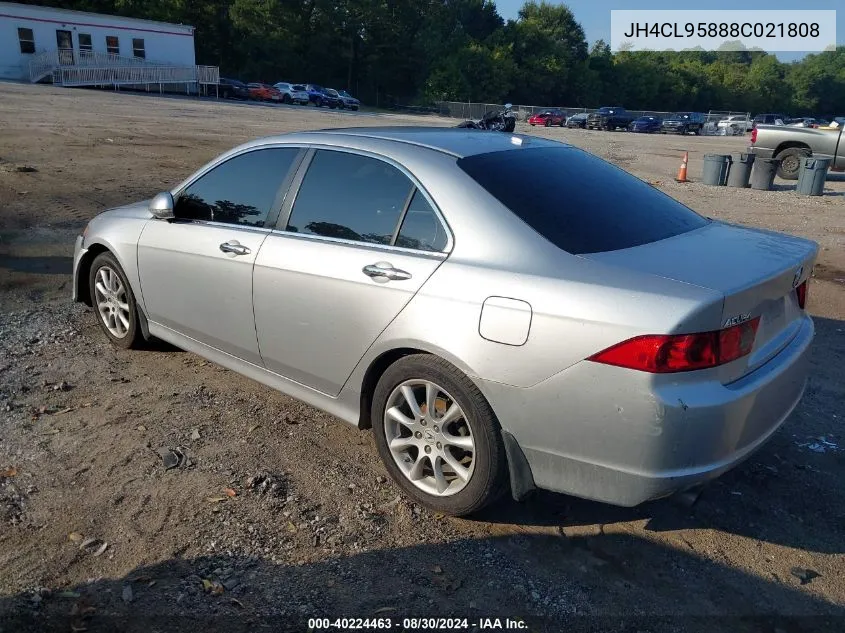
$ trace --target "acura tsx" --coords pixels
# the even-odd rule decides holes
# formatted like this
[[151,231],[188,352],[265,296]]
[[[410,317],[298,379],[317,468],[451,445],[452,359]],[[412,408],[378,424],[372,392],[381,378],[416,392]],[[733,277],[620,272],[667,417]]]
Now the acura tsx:
[[[73,298],[91,305],[105,336],[121,348],[135,348],[154,336],[200,355],[373,432],[385,468],[408,496],[438,511],[458,515],[475,512],[508,489],[518,499],[535,487],[628,506],[701,484],[740,463],[775,432],[803,395],[814,328],[804,306],[818,245],[803,239],[706,219],[650,185],[591,154],[561,143],[527,136],[445,128],[361,128],[295,133],[252,141],[218,157],[172,189],[145,201],[107,211],[92,219],[75,244]],[[532,178],[539,170],[555,178]]]

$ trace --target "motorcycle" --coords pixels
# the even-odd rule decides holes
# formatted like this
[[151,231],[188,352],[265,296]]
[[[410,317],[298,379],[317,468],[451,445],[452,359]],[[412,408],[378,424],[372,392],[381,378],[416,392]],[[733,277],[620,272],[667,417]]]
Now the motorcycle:
[[461,128],[487,130],[498,131],[509,133],[514,131],[516,123],[516,116],[511,109],[513,104],[507,103],[502,110],[495,110],[487,112],[480,120],[469,120],[461,122],[457,127]]

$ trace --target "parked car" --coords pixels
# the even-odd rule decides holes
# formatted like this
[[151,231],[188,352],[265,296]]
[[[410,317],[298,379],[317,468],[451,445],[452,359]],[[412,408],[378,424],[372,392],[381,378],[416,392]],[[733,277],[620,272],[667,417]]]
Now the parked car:
[[620,107],[601,107],[595,112],[588,115],[586,129],[613,130],[618,128],[627,129],[628,125],[635,119],[624,108]]
[[649,133],[660,132],[662,121],[659,117],[649,115],[639,117],[636,119],[629,125],[628,130],[632,132]]
[[274,86],[281,94],[281,99],[283,103],[291,104],[306,105],[309,103],[309,97],[308,93],[303,86],[292,84],[285,82],[277,82]]
[[353,110],[358,110],[360,106],[360,101],[356,98],[351,95],[345,90],[339,90],[338,93],[340,97],[342,106],[341,107]]
[[272,86],[266,84],[254,82],[247,85],[252,99],[263,101],[281,102],[282,96],[278,89]]
[[586,128],[588,115],[587,113],[577,113],[568,117],[566,124],[566,128],[579,128],[583,129]]
[[728,224],[703,217],[642,180],[583,150],[546,139],[453,128],[353,128],[296,133],[256,140],[224,153],[168,192],[95,216],[76,240],[72,269],[72,298],[89,304],[106,340],[121,348],[135,348],[154,336],[266,384],[373,434],[378,451],[396,485],[415,501],[438,512],[460,515],[480,510],[508,489],[518,499],[535,487],[628,506],[704,483],[745,460],[777,431],[800,400],[806,384],[814,327],[804,305],[819,245],[802,238]]
[[717,129],[724,129],[726,135],[741,135],[746,133],[751,127],[751,123],[747,116],[737,115],[733,115],[720,119],[717,123]]
[[794,180],[798,178],[802,159],[808,156],[814,156],[831,159],[831,167],[838,170],[845,169],[845,138],[843,138],[843,128],[811,128],[769,125],[758,125],[751,133],[751,152],[763,158],[778,158],[780,162],[777,173],[783,179]]
[[330,95],[327,93],[325,88],[316,84],[306,84],[305,87],[309,95],[309,101],[317,107],[327,106],[334,109],[340,106],[340,101],[339,97]]
[[777,125],[779,120],[783,126],[790,117],[783,114],[769,114],[759,114],[754,117],[752,123],[752,130],[758,124]]
[[794,127],[801,127],[816,128],[823,127],[829,124],[826,120],[812,117],[798,117],[789,119],[786,123],[787,126]]
[[238,80],[220,77],[218,85],[218,94],[220,98],[243,99],[245,100],[250,98],[250,91],[246,84]]
[[689,112],[680,112],[663,119],[661,127],[661,133],[672,133],[685,135],[691,133],[697,135],[701,135],[707,117],[703,113]]
[[562,127],[566,124],[566,117],[564,112],[558,109],[546,109],[528,118],[527,122],[532,126],[540,125],[542,126],[549,127],[554,125]]

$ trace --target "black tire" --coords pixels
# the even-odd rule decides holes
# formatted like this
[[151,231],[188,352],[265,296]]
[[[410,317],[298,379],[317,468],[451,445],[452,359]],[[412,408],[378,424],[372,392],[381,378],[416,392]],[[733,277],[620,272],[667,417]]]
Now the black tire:
[[315,106],[318,108],[322,107],[323,103],[322,99],[321,98],[317,98],[316,100],[315,98]]
[[565,126],[565,119],[561,118],[559,125],[559,127],[564,128]]
[[803,158],[810,156],[811,152],[807,148],[793,147],[779,152],[775,158],[780,160],[777,170],[777,175],[781,178],[787,180],[797,180]]
[[551,120],[548,118],[546,118],[544,122],[544,127],[550,127],[551,125]]
[[290,94],[284,93],[282,97],[282,103],[286,104],[290,104],[292,101]]
[[[98,324],[111,342],[118,347],[125,349],[137,349],[143,345],[143,337],[139,323],[137,304],[131,287],[125,274],[117,260],[110,252],[103,252],[96,257],[92,263],[89,274],[89,285],[92,304]],[[121,338],[109,331],[97,307],[98,303],[96,293],[96,280],[99,270],[107,267],[115,272],[124,288],[129,309],[128,319],[129,323],[126,334]]]
[[699,136],[701,135],[701,128],[699,127],[694,130],[694,135]]
[[[384,464],[393,479],[405,493],[419,503],[435,511],[455,516],[463,516],[476,512],[498,499],[507,488],[507,475],[506,454],[498,422],[489,404],[472,381],[447,361],[429,354],[414,354],[402,358],[389,367],[381,377],[373,394],[371,420],[378,450]],[[465,412],[465,419],[475,441],[474,470],[464,488],[451,496],[435,496],[416,487],[397,466],[388,446],[384,422],[384,414],[390,395],[401,383],[414,379],[428,380],[445,389]]]

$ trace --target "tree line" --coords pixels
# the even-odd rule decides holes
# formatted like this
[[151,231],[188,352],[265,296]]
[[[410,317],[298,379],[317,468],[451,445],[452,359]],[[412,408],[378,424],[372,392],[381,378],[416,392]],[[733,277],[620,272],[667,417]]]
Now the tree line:
[[773,55],[760,52],[613,52],[602,40],[589,47],[583,30],[568,7],[530,0],[523,5],[516,20],[503,20],[492,0],[23,0],[23,2],[194,25],[198,63],[220,66],[222,76],[274,83],[278,81],[311,82],[348,90],[370,105],[414,104],[427,105],[440,100],[588,107],[616,105],[645,110],[725,110],[830,115],[845,115],[845,47],[807,56],[798,62],[782,63]]

